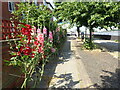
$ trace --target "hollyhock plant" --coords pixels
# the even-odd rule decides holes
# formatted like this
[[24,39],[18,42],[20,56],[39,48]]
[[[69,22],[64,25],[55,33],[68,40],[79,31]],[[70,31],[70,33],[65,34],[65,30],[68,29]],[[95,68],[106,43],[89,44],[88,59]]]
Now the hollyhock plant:
[[43,34],[47,35],[47,30],[44,26],[43,30]]
[[56,50],[57,49],[51,48],[51,52],[54,53]]
[[23,50],[24,55],[30,55],[32,51],[32,49],[28,46],[24,48],[26,49]]
[[39,54],[40,53],[44,53],[43,47],[41,45],[38,49]]
[[41,42],[39,43],[44,43],[44,35],[42,34],[38,34],[37,37],[37,41]]
[[[47,30],[44,26],[43,31],[43,33],[40,32],[42,31],[38,28],[36,31],[36,27],[31,28],[31,26],[29,25],[25,25],[25,27],[21,29],[20,41],[19,39],[19,41],[15,41],[17,42],[16,44],[16,48],[17,50],[13,52],[16,52],[10,55],[12,55],[11,62],[10,64],[13,65],[20,66],[23,70],[24,75],[25,73],[25,78],[24,82],[22,86],[22,88],[27,86],[26,85],[27,81],[29,81],[29,78],[30,80],[33,74],[32,72],[34,72],[36,68],[36,65],[40,64],[41,65],[42,65],[41,72],[43,72],[44,68],[43,64],[44,65],[45,65],[48,59],[51,55],[54,55],[57,49],[58,48],[53,48],[57,46],[58,42],[62,42],[58,40],[61,39],[60,34],[60,32],[57,32],[53,30],[53,32],[49,31],[49,35],[48,39],[46,36],[47,34]],[[55,37],[56,35],[57,39],[54,40],[55,41],[53,44],[53,40]],[[43,73],[40,73],[41,77]],[[60,30],[58,27],[58,31]],[[54,38],[53,37],[54,35]],[[42,64],[41,63],[42,61]]]
[[25,26],[27,27],[23,28],[22,29],[21,31],[23,35],[30,36],[32,32],[32,30],[31,26],[26,24]]
[[[31,32],[32,34],[32,29],[30,25],[26,24],[24,29],[23,27],[21,31],[23,35],[27,36],[27,40],[28,38],[27,42],[29,45],[32,37],[31,34],[32,36]],[[22,38],[23,38],[23,37],[22,36]]]
[[41,34],[41,29],[38,28],[37,30],[37,34]]
[[36,28],[37,27],[33,26],[31,35],[35,35],[36,33]]
[[49,33],[49,37],[51,43],[53,40],[53,35],[51,31]]

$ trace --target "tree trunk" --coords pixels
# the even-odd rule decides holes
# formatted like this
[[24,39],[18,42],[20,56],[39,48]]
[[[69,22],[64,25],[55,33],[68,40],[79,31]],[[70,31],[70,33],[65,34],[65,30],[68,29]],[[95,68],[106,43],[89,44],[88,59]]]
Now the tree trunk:
[[109,28],[112,30],[112,27]]
[[86,26],[85,33],[85,40],[87,37],[87,28]]
[[78,28],[81,28],[77,26],[78,37],[80,37],[80,29]]
[[92,28],[90,26],[90,45],[92,42]]

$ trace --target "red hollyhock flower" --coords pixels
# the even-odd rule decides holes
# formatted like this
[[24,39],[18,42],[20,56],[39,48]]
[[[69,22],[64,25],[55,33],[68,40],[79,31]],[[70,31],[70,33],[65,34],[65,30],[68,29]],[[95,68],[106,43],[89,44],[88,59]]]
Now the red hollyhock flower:
[[35,54],[36,53],[31,53],[33,54],[29,57],[34,58]]
[[24,48],[26,49],[23,50],[24,55],[30,55],[32,51],[32,49],[28,46]]
[[21,31],[23,35],[31,36],[32,30],[32,29],[30,25],[26,24],[25,26],[27,27],[23,28],[22,29]]
[[32,29],[22,28],[22,30],[21,30],[23,35],[31,36],[32,31],[30,30]]
[[18,50],[17,55],[20,56],[21,54],[20,50],[19,52]]
[[34,41],[34,45],[37,46],[39,44],[38,41]]
[[21,52],[25,49],[24,48],[22,45],[20,48],[20,52]]
[[25,25],[27,29],[28,27],[28,29],[32,27],[31,26],[27,24]]
[[46,55],[44,55],[44,58],[46,58]]

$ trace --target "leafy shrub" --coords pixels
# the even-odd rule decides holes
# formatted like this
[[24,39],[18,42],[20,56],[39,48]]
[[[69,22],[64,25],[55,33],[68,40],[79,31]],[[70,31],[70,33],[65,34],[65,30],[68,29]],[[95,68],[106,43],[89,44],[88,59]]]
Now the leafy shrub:
[[96,48],[96,46],[93,41],[91,43],[89,38],[86,38],[84,43],[83,46],[85,49],[91,50]]

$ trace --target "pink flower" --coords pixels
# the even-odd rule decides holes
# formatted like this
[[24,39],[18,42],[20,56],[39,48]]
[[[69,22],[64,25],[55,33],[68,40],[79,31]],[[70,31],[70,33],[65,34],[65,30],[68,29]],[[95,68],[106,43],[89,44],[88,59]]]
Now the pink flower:
[[43,34],[47,35],[47,30],[44,26],[43,30]]
[[39,46],[38,52],[40,53],[44,53],[42,45],[40,48]]
[[37,37],[37,41],[41,42],[39,43],[44,43],[44,35],[42,34],[38,34]]
[[49,38],[51,42],[53,40],[53,36],[51,30],[49,33]]
[[36,40],[38,41],[34,42],[35,45],[39,45],[37,44],[41,45],[38,47],[38,52],[40,53],[44,53],[43,49],[44,47],[44,34],[38,34]]
[[52,50],[53,54],[56,50],[53,48],[51,48],[51,52]]
[[41,29],[38,28],[37,30],[37,34],[40,34],[41,33]]

